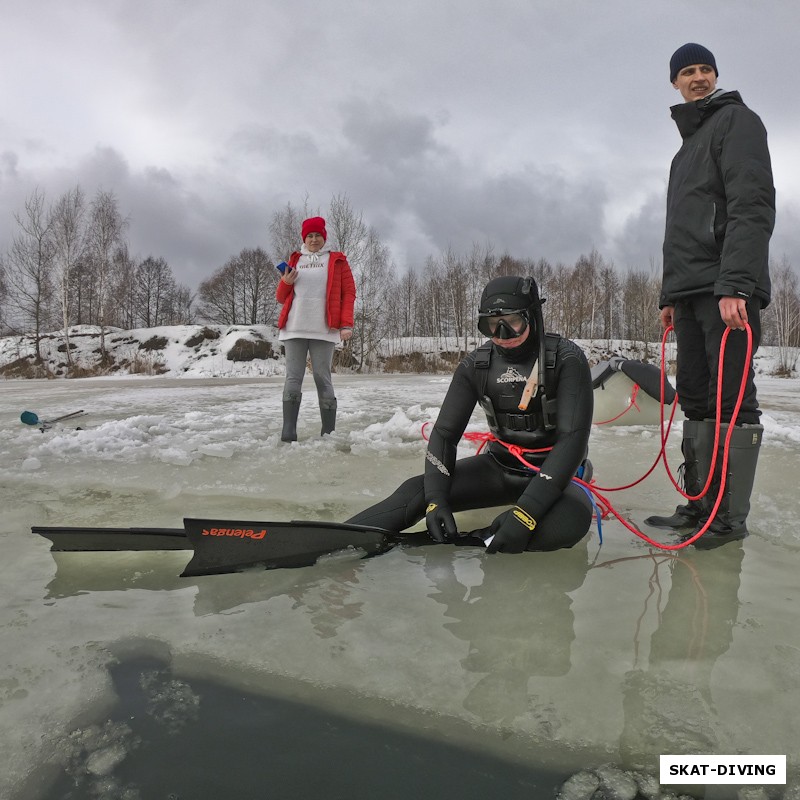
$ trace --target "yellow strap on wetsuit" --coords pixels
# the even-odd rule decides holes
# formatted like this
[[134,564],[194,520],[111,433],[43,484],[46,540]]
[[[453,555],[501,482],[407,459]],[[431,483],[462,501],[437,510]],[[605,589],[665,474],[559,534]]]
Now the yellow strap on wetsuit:
[[528,514],[528,513],[518,506],[515,506],[512,512],[513,516],[522,524],[526,526],[532,532],[535,528],[537,523],[535,519]]

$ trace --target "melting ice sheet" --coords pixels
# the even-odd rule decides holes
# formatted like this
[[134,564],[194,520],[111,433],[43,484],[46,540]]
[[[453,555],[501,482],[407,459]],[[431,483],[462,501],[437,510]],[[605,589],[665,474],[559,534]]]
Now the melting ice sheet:
[[[310,731],[329,731],[328,744],[350,741],[362,761],[335,758],[329,775],[379,763],[388,753],[425,775],[427,751],[468,779],[478,796],[481,774],[504,776],[503,797],[549,796],[570,775],[569,792],[652,780],[661,752],[786,753],[791,781],[797,775],[800,633],[797,623],[800,507],[796,474],[800,445],[800,382],[763,378],[758,382],[766,432],[753,498],[752,535],[743,543],[708,552],[655,550],[609,520],[600,548],[596,528],[579,547],[557,553],[491,557],[480,551],[435,546],[399,549],[371,559],[333,558],[309,568],[180,580],[185,553],[51,554],[46,541],[29,533],[31,524],[178,526],[183,515],[342,520],[379,499],[423,467],[422,424],[435,418],[449,380],[433,376],[338,376],[339,422],[335,434],[320,440],[318,407],[311,391],[304,397],[297,444],[279,443],[281,379],[205,381],[159,379],[4,382],[0,387],[0,539],[4,604],[0,605],[0,753],[0,797],[56,797],[67,784],[86,787],[85,796],[153,797],[140,775],[144,757],[162,753],[161,785],[179,797],[192,796],[189,780],[220,773],[205,740],[217,719],[225,732],[223,750],[283,731],[296,710]],[[597,481],[605,486],[623,485],[644,474],[655,457],[660,436],[656,426],[595,428],[590,448]],[[644,483],[611,499],[636,523],[655,510],[670,510],[680,499],[659,471]],[[19,413],[29,408],[45,418],[84,408],[80,426],[65,424],[43,433],[20,424]],[[285,758],[297,758],[294,775],[312,779],[303,735],[287,732]],[[496,510],[460,515],[462,529],[486,525]],[[679,464],[677,428],[669,441],[673,470]],[[327,796],[308,783],[305,797]],[[234,797],[238,786],[232,770],[227,789]],[[397,781],[406,794],[425,790]],[[470,429],[485,428],[477,414]]]

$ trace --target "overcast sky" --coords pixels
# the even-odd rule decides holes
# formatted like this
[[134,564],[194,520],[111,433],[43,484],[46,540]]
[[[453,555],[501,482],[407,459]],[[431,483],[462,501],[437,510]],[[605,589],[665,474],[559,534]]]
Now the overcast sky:
[[37,185],[50,200],[79,183],[90,197],[99,189],[112,190],[130,221],[128,236],[133,255],[166,257],[178,280],[193,287],[245,247],[270,247],[268,220],[287,202],[325,214],[332,195],[343,194],[388,243],[398,269],[421,268],[427,256],[491,242],[496,252],[568,263],[595,248],[619,269],[659,267],[668,162],[681,144],[668,107],[682,100],[669,83],[668,59],[680,44],[696,40],[713,50],[720,72],[719,87],[738,90],[767,126],[778,198],[778,220],[771,253],[800,267],[800,105],[798,98],[800,4],[796,0],[692,2],[681,0],[337,0],[22,0],[0,0],[0,253],[7,249],[15,229],[13,214]]

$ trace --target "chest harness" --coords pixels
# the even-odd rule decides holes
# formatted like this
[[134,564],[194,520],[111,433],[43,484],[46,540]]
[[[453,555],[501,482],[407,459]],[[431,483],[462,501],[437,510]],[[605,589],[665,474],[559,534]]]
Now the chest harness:
[[[547,386],[555,386],[555,376],[556,354],[559,337],[553,334],[546,334],[540,348],[538,358],[539,378],[536,393],[525,411],[510,411],[496,408],[487,390],[488,386],[493,346],[490,341],[477,348],[474,364],[478,381],[479,402],[485,413],[492,433],[502,440],[508,433],[523,432],[548,432],[556,429],[556,397],[547,397]],[[537,364],[533,364],[531,369],[536,368]]]

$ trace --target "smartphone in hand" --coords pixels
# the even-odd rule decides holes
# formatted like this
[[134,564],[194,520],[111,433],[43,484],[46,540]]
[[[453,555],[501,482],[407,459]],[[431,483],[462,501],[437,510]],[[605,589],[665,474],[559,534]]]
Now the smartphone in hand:
[[280,263],[276,265],[276,269],[282,274],[283,274],[288,270],[290,271],[292,268],[285,262],[280,262]]

